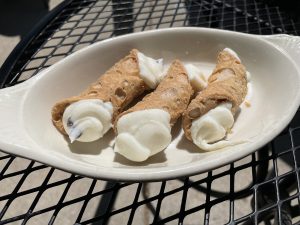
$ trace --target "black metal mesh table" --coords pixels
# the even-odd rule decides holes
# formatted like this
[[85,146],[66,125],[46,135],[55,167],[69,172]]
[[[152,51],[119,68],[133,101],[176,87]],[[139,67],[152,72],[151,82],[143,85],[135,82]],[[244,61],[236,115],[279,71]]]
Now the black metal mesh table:
[[[285,130],[269,144],[257,152],[245,158],[224,167],[202,174],[177,180],[149,183],[130,183],[108,182],[86,178],[61,171],[39,163],[0,152],[0,224],[258,224],[262,221],[266,224],[300,224],[300,181],[299,177],[300,159],[300,115],[299,110],[293,120]],[[134,32],[168,27],[189,26],[196,26],[218,28],[257,34],[265,34],[286,33],[296,35],[300,32],[300,24],[297,18],[298,3],[287,2],[289,7],[275,1],[270,2],[238,0],[185,0],[159,0],[145,1],[115,0],[107,1],[85,0],[68,0],[58,6],[17,46],[1,68],[1,87],[8,87],[19,83],[29,78],[75,51],[98,41],[114,36]],[[246,179],[245,174],[250,174],[249,183],[242,187],[238,185]],[[281,164],[284,160],[289,166],[283,168]],[[249,209],[241,211],[243,207]]]

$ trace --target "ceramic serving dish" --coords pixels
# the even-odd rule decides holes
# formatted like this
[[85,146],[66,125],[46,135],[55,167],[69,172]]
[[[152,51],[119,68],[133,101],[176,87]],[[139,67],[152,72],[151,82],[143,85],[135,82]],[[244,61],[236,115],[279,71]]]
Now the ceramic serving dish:
[[[69,56],[32,78],[21,84],[0,90],[0,148],[6,152],[35,160],[74,173],[96,178],[120,180],[160,180],[167,179],[204,172],[241,158],[257,150],[270,141],[283,130],[296,113],[300,100],[300,38],[286,35],[264,36],[258,36],[220,30],[200,28],[171,28],[131,34],[96,43]],[[249,98],[252,107],[241,106],[241,112],[236,120],[230,140],[247,140],[245,143],[210,152],[201,151],[184,137],[180,122],[176,124],[172,131],[173,139],[169,147],[163,152],[142,163],[133,163],[114,153],[112,148],[114,141],[114,136],[112,130],[105,135],[103,139],[90,143],[84,143],[76,142],[72,145],[56,130],[51,121],[51,109],[55,102],[63,98],[78,94],[110,67],[129,52],[132,48],[136,48],[148,55],[157,58],[164,58],[166,64],[177,58],[184,62],[195,63],[208,73],[214,68],[217,52],[226,47],[232,48],[238,53],[243,63],[251,74],[251,92]]]

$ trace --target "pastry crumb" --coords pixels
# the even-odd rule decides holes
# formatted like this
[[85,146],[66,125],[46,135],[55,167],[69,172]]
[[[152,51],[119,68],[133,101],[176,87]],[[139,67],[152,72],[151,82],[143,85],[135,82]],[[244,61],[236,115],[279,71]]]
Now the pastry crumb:
[[251,107],[251,103],[249,101],[245,100],[245,106],[247,107]]

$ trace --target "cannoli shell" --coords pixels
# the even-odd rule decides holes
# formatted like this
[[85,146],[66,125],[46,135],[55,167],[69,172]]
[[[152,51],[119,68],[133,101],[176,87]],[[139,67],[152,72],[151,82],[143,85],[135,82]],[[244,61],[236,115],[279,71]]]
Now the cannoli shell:
[[134,106],[126,111],[120,114],[115,121],[114,127],[116,132],[117,123],[118,119],[127,114],[133,112],[142,110],[153,109],[161,109],[167,111],[170,115],[170,125],[172,126],[182,114],[186,108],[194,91],[189,81],[187,73],[183,65],[179,60],[175,60],[171,65],[167,72],[166,76],[164,78],[160,83],[154,92],[150,93]]
[[140,76],[138,61],[137,50],[133,49],[126,57],[122,59],[101,76],[100,76],[98,80],[89,86],[87,89],[77,96],[71,97],[63,100],[55,104],[52,110],[52,119],[53,123],[58,130],[62,133],[66,135],[63,125],[62,120],[63,114],[66,108],[71,104],[77,101],[87,99],[99,99],[105,102],[111,102],[113,106],[113,121],[131,101],[141,94],[149,88],[145,83]]
[[[239,106],[243,101],[247,93],[247,84],[246,71],[244,66],[236,58],[226,51],[223,51],[219,53],[216,67],[211,75],[208,80],[208,86],[193,99],[185,111],[183,115],[183,121],[182,125],[186,136],[189,140],[192,140],[190,128],[193,120],[199,118],[210,110],[216,107],[223,102],[228,102],[232,103],[232,112],[234,116],[237,111]],[[232,71],[229,75],[226,73],[221,73],[224,69],[228,69]]]

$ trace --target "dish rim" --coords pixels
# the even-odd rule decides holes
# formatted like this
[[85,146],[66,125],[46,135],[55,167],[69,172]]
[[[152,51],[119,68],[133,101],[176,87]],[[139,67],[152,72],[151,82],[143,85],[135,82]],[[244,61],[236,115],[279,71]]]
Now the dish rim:
[[[248,147],[246,147],[244,151],[239,151],[238,154],[234,154],[229,158],[218,158],[209,164],[201,165],[196,161],[194,162],[170,166],[153,168],[140,168],[136,169],[137,167],[130,168],[116,167],[100,167],[93,165],[86,167],[86,163],[82,164],[74,164],[73,158],[66,162],[64,161],[63,157],[59,158],[56,154],[51,155],[51,157],[43,152],[27,157],[26,155],[18,154],[22,152],[22,146],[10,145],[0,140],[0,146],[3,151],[12,154],[18,155],[22,157],[34,160],[73,173],[89,177],[107,180],[132,181],[146,181],[167,180],[185,176],[190,176],[214,169],[230,163],[246,156],[258,150],[277,136],[290,122],[298,110],[300,103],[300,92],[298,92],[293,103],[289,108],[286,115],[284,116],[273,130],[263,138]],[[34,78],[29,79],[26,83],[34,83],[43,76],[41,76],[56,65],[62,64],[71,57],[77,56],[90,49],[100,45],[120,39],[125,39],[134,38],[145,35],[163,32],[172,32],[193,31],[208,32],[221,33],[231,35],[238,35],[253,38],[265,42],[265,44],[277,49],[289,59],[294,65],[298,72],[298,77],[300,77],[299,68],[287,52],[278,46],[265,39],[268,37],[277,35],[253,35],[232,31],[208,28],[178,27],[180,28],[168,28],[146,31],[138,32],[121,36],[108,39],[98,42],[79,50],[58,62],[42,72]],[[48,159],[47,162],[43,159],[47,155]],[[32,149],[30,152],[34,152]]]

